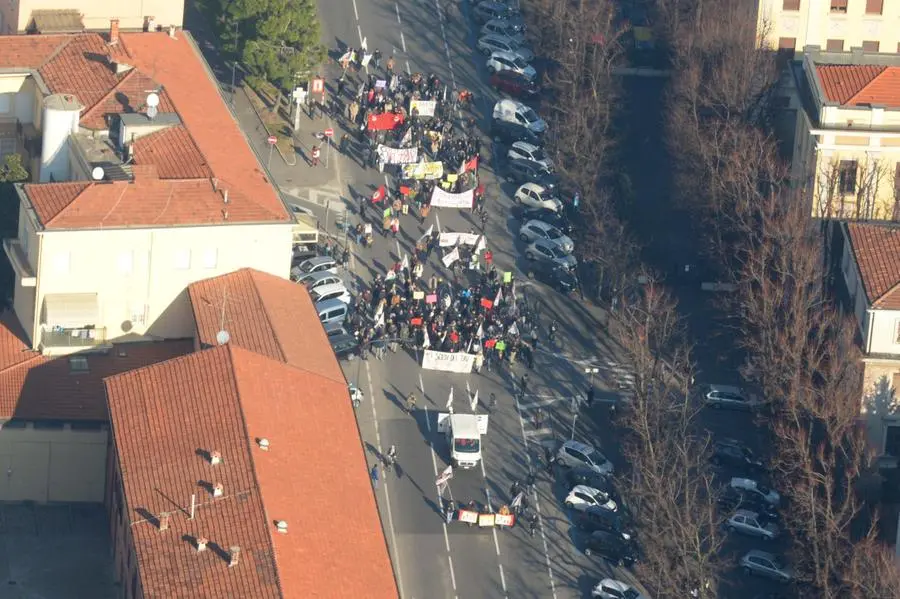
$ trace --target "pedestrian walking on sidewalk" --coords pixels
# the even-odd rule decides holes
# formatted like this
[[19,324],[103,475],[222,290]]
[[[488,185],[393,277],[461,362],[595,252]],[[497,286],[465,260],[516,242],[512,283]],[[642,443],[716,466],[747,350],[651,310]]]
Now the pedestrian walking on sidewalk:
[[373,486],[376,490],[378,488],[379,478],[379,473],[378,464],[374,464],[370,472],[370,477],[372,481]]
[[373,54],[373,58],[374,64],[376,68],[380,68],[381,66],[382,54],[380,50],[376,48]]
[[320,150],[318,146],[313,146],[311,153],[311,167],[317,167],[319,162],[320,154]]

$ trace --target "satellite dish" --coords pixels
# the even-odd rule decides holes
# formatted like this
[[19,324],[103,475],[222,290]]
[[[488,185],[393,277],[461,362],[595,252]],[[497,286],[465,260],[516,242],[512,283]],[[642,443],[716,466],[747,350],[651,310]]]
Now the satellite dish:
[[158,107],[160,102],[159,94],[152,92],[146,97],[146,102],[147,106],[152,107]]
[[158,109],[154,106],[148,106],[147,111],[147,115],[149,119],[153,119],[158,113]]
[[103,179],[105,175],[104,169],[99,166],[92,168],[91,176],[94,181],[99,181]]
[[223,345],[227,344],[230,340],[230,335],[226,330],[222,330],[217,333],[216,338],[218,345]]

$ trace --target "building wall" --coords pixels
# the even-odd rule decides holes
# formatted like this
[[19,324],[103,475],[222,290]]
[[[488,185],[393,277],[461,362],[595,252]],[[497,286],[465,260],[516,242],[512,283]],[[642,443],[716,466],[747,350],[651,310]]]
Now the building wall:
[[876,354],[896,355],[900,361],[900,311],[894,310],[870,310],[869,315],[871,330],[869,352]]
[[[790,0],[759,0],[758,32],[763,44],[774,49],[784,45],[787,40],[792,40],[793,46],[799,53],[805,45],[818,45],[825,49],[829,40],[843,40],[843,50],[864,46],[864,42],[878,42],[878,50],[871,46],[872,50],[887,53],[897,53],[900,42],[900,3],[884,0],[881,14],[867,14],[867,0],[847,0],[846,12],[832,11],[832,0],[801,0],[796,5]],[[794,10],[784,10],[795,6],[799,7]]]
[[37,307],[34,327],[36,335],[43,315],[43,301],[47,294],[98,293],[101,321],[96,326],[105,327],[107,339],[147,335],[159,338],[185,338],[194,334],[194,324],[186,287],[192,282],[250,267],[284,278],[289,277],[291,250],[291,223],[261,225],[239,225],[153,229],[120,229],[81,231],[45,231],[40,233],[40,260],[37,266]]
[[68,424],[50,422],[28,423],[5,423],[0,432],[0,501],[71,502],[103,502],[104,495],[108,430],[99,424],[86,429],[74,428]]
[[[879,137],[867,132],[851,133],[846,131],[822,130],[815,142],[815,177],[812,198],[812,216],[817,217],[827,217],[872,220],[892,220],[897,218],[897,192],[900,181],[896,178],[900,168],[900,146],[888,145],[900,142],[900,133],[882,134],[890,138]],[[838,172],[841,162],[855,162],[857,167],[853,191],[842,192],[840,188],[840,176]]]
[[16,27],[15,31],[4,29],[3,33],[23,33],[29,25],[33,10],[68,9],[77,9],[82,12],[84,27],[89,30],[107,30],[111,19],[116,18],[120,19],[120,29],[142,30],[148,17],[154,17],[156,24],[165,27],[172,25],[181,27],[183,23],[184,7],[184,0],[9,0],[0,4],[0,12],[4,27]]
[[143,595],[138,574],[138,566],[131,534],[130,519],[124,499],[124,489],[122,485],[115,448],[114,440],[111,440],[110,458],[108,462],[107,475],[107,490],[106,502],[113,553],[113,562],[115,582],[120,585],[121,597],[128,599],[142,599]]

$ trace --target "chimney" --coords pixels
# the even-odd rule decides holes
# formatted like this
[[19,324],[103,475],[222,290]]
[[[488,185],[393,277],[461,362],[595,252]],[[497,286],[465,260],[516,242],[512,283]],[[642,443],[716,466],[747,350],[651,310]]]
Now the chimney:
[[109,40],[109,44],[117,44],[119,41],[119,19],[111,19],[110,21]]
[[213,497],[220,497],[222,496],[224,491],[224,487],[222,483],[216,483],[213,487],[212,491]]
[[218,465],[221,461],[221,452],[214,450],[209,453],[209,460],[211,465]]
[[229,192],[226,188],[223,192],[223,202],[226,204],[228,204],[229,200]]
[[164,531],[168,530],[170,522],[170,514],[167,512],[162,512],[159,517],[159,531]]
[[238,565],[240,556],[240,552],[241,550],[239,546],[233,546],[229,548],[229,562],[228,566],[231,567]]
[[208,543],[208,539],[204,537],[200,537],[196,539],[196,550],[199,552],[205,551]]
[[288,526],[287,522],[283,520],[280,520],[276,522],[276,531],[282,534],[286,534],[288,530]]

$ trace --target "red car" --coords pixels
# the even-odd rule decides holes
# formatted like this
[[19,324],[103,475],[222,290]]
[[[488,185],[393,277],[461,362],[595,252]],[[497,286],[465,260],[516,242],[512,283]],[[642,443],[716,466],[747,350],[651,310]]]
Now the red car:
[[538,93],[539,89],[534,82],[513,71],[507,70],[502,70],[491,75],[489,83],[494,88],[507,93],[513,97],[522,98],[532,97]]

